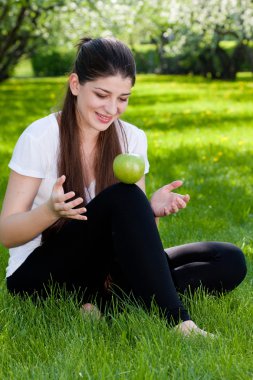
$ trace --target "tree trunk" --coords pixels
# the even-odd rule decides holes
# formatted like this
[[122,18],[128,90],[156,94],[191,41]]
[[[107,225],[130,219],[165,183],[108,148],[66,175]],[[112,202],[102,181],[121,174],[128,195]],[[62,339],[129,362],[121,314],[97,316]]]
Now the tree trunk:
[[11,76],[7,73],[3,71],[2,73],[0,70],[0,83],[4,81],[10,77]]
[[217,46],[215,50],[215,52],[219,60],[221,67],[220,75],[218,76],[222,79],[229,80],[235,80],[236,76],[236,70],[233,59],[229,55],[227,52],[218,46]]
[[212,79],[217,79],[217,72],[215,66],[213,54],[213,51],[210,49],[204,49],[199,56],[199,60],[201,64],[200,72],[201,74],[202,75],[207,78],[208,76],[208,74],[210,74]]
[[[54,1],[46,6],[34,7],[32,0],[28,0],[24,1],[19,1],[15,7],[19,7],[14,16],[9,14],[11,5],[7,3],[1,10],[0,15],[0,82],[10,77],[12,71],[23,55],[30,53],[31,49],[35,47],[36,42],[39,37],[35,32],[37,28],[40,17],[47,12],[54,12],[56,6],[60,7],[65,4],[65,0]],[[10,22],[10,17],[14,18],[16,22]],[[7,24],[8,33],[4,30]],[[37,5],[41,3],[41,1],[36,1]],[[5,26],[1,28],[2,24]]]

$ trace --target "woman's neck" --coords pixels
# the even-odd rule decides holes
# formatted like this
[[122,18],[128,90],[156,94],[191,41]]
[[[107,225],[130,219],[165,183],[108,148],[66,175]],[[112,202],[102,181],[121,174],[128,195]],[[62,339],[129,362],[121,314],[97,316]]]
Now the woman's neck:
[[94,136],[85,135],[81,141],[81,148],[82,160],[85,171],[84,170],[85,175],[86,183],[89,184],[95,179],[95,167],[96,151],[97,137],[95,140]]
[[95,153],[98,137],[98,133],[97,135],[87,134],[89,133],[82,134],[81,132],[81,138],[80,140],[81,148],[85,156],[88,157]]

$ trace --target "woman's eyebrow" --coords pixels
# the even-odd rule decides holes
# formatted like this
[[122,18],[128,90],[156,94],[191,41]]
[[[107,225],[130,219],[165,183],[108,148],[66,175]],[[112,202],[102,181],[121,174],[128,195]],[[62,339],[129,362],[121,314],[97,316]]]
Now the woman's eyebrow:
[[[111,94],[111,92],[105,89],[99,87],[95,87],[93,88],[101,90],[109,94]],[[131,91],[130,93],[122,93],[121,96],[123,95],[124,96],[131,95]]]

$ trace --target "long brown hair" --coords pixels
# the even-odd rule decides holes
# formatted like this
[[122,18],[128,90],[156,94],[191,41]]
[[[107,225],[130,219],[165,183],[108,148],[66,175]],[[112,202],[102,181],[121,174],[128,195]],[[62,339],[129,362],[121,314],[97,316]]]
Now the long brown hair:
[[[78,45],[77,54],[73,67],[72,72],[77,74],[79,81],[81,85],[87,82],[103,77],[113,76],[119,74],[124,78],[130,78],[133,86],[135,82],[136,72],[135,62],[131,51],[126,45],[116,39],[106,38],[99,38],[95,39],[87,38],[83,38]],[[77,196],[82,196],[85,205],[87,201],[84,189],[88,187],[84,166],[81,153],[81,139],[76,110],[76,97],[72,93],[69,86],[68,87],[62,109],[58,119],[59,127],[59,150],[57,168],[58,166],[58,176],[65,174],[66,178],[64,185],[64,192],[74,191]],[[99,133],[96,148],[94,168],[96,181],[95,192],[97,194],[107,187],[117,182],[112,170],[114,157],[123,151],[122,150],[115,123],[112,123],[108,129]],[[60,219],[51,227],[43,233],[44,240],[52,231],[60,228],[68,220]],[[126,138],[123,127],[118,120],[124,143],[126,143]]]

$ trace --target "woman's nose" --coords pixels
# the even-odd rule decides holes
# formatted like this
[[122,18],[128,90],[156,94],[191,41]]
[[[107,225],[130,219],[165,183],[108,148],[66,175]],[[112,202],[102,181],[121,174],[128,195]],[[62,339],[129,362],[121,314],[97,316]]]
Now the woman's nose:
[[113,115],[117,114],[118,112],[118,106],[117,101],[111,100],[110,101],[109,100],[105,106],[105,109],[108,114]]

